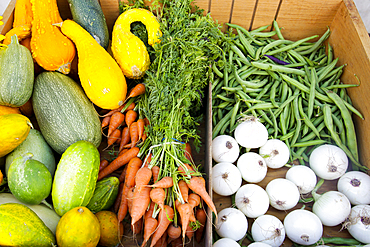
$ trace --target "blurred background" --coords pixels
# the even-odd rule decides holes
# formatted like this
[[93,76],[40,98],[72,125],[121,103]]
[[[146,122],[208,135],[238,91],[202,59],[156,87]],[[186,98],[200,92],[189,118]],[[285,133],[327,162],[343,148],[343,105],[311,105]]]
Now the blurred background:
[[[370,0],[352,0],[354,1],[362,19],[366,27],[368,33],[370,33]],[[2,15],[6,8],[10,0],[0,0],[0,15]]]

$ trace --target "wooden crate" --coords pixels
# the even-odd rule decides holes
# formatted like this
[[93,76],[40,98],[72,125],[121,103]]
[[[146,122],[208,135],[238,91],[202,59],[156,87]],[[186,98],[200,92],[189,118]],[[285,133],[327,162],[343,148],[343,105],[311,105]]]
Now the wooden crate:
[[[217,0],[195,0],[195,4],[207,13],[211,13],[211,16],[221,24],[229,22],[240,25],[250,30],[263,25],[271,24],[275,18],[281,27],[283,27],[282,33],[286,39],[296,40],[316,34],[322,35],[329,26],[332,32],[328,41],[334,49],[334,56],[339,58],[338,65],[347,64],[341,80],[345,83],[357,83],[359,79],[362,83],[360,87],[348,89],[354,105],[365,116],[365,121],[354,118],[358,135],[360,159],[361,163],[369,167],[370,153],[366,152],[367,144],[370,140],[370,131],[367,127],[370,113],[370,106],[366,99],[370,92],[370,87],[367,83],[367,79],[370,78],[370,39],[365,27],[352,0]],[[197,159],[204,161],[207,172],[207,182],[208,190],[212,191],[210,175],[212,164],[211,150],[212,136],[212,117],[211,94],[210,91],[206,110],[207,119],[206,126],[207,131],[205,139],[204,152],[199,154]],[[119,0],[99,0],[106,18],[109,30],[111,31],[114,23],[119,14]],[[12,0],[3,15],[4,26],[0,26],[0,33],[4,34],[10,29],[13,21],[13,12],[16,0]],[[213,198],[218,210],[232,205],[230,197],[222,197],[213,193]],[[324,227],[324,237],[338,236],[349,237],[348,231],[340,231],[340,227],[328,228]],[[274,178],[285,176],[286,168],[278,171],[269,171],[267,177],[259,184],[263,187]],[[66,0],[58,0],[59,10],[63,19],[71,18],[71,14]],[[212,224],[208,222],[205,233],[206,239],[202,246],[212,246]],[[268,213],[283,219],[287,212],[281,212],[270,208]],[[336,180],[324,185],[319,192],[336,186]],[[286,241],[283,246],[292,246],[291,242]],[[137,246],[128,242],[127,246]],[[250,226],[253,220],[249,219]],[[207,215],[211,215],[209,209]]]

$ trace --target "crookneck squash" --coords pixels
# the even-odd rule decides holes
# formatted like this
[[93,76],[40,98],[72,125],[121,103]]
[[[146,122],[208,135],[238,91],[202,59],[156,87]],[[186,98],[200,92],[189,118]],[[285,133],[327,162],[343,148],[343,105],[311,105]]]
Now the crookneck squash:
[[150,63],[149,55],[144,43],[136,36],[131,31],[131,24],[134,22],[142,22],[146,27],[148,34],[148,44],[152,46],[159,41],[159,38],[162,34],[160,30],[160,25],[154,15],[149,11],[145,9],[138,9],[134,8],[123,12],[117,19],[113,28],[112,37],[112,50],[114,57],[120,66],[125,76],[129,78],[135,78],[133,79],[141,78],[149,67]]
[[1,52],[0,61],[0,105],[4,105],[13,107],[17,107],[21,106],[27,102],[31,98],[34,82],[34,64],[32,58],[31,52],[25,47],[19,44],[18,40],[16,35],[13,35],[11,44],[9,44],[7,48]]
[[56,0],[31,0],[33,13],[31,47],[32,54],[38,64],[46,70],[51,71],[58,71],[67,74],[70,72],[71,63],[76,53],[74,45],[71,40],[62,34],[58,26],[54,25],[63,21],[60,16]]
[[62,32],[74,42],[76,46],[78,55],[78,72],[81,83],[84,90],[89,99],[95,104],[101,108],[106,109],[114,109],[119,107],[125,99],[127,91],[127,87],[126,80],[121,69],[114,59],[89,33],[73,20],[65,20],[61,25]]

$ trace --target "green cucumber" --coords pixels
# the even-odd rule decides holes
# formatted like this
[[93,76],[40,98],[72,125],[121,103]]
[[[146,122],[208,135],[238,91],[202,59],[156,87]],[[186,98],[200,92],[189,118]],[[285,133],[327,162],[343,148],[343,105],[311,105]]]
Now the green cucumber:
[[100,211],[109,209],[114,203],[115,200],[118,194],[119,183],[119,179],[116,177],[107,177],[109,178],[104,178],[96,183],[96,187],[93,196],[90,201],[88,205],[86,207],[92,211],[94,213],[96,213]]
[[51,188],[52,184],[52,178],[50,173],[46,166],[40,162],[34,159],[32,153],[27,153],[26,155],[20,156],[14,160],[11,164],[9,168],[8,175],[8,185],[10,190],[15,197],[21,202],[33,205],[39,204],[50,195]]
[[109,44],[109,33],[107,25],[106,20],[101,7],[98,0],[68,0],[72,15],[74,21],[84,28],[85,30],[89,32],[96,41],[105,49],[107,49]]
[[82,88],[71,78],[58,72],[43,72],[37,76],[34,87],[32,102],[35,116],[41,132],[47,142],[57,153],[61,154],[71,145],[77,141],[82,140],[88,141],[92,143],[97,147],[100,145],[102,137],[101,128],[101,123],[98,115],[92,103],[87,97]]
[[85,141],[78,141],[71,145],[70,145],[62,155],[57,167],[54,178],[52,189],[52,198],[54,209],[58,215],[63,216],[68,211],[75,207],[82,206],[86,206],[90,201],[93,195],[96,185],[99,170],[100,160],[100,155],[98,150],[91,142]]

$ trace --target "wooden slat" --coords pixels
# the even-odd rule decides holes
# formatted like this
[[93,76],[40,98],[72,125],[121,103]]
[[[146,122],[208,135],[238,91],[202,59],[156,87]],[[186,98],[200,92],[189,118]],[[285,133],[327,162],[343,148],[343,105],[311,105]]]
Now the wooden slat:
[[209,12],[210,10],[210,0],[197,0],[192,3],[197,6],[198,7],[200,8],[198,9],[203,9],[205,14]]
[[249,30],[252,22],[252,19],[256,3],[256,0],[235,0],[234,2],[234,6],[231,21],[233,23],[241,26]]
[[3,19],[4,25],[1,25],[0,28],[0,34],[4,34],[9,31],[12,27],[14,18],[14,11],[16,0],[11,0],[9,3],[9,4],[5,10],[2,16],[3,16]]
[[345,0],[341,5],[330,27],[332,32],[330,37],[329,42],[333,47],[335,57],[339,57],[339,64],[347,64],[341,79],[343,83],[357,84],[361,81],[361,86],[355,88],[351,88],[347,90],[353,102],[353,105],[365,116],[365,122],[356,116],[354,118],[356,126],[356,130],[361,163],[370,167],[370,155],[368,151],[370,136],[369,122],[370,118],[370,106],[369,102],[370,88],[368,81],[370,77],[370,38],[355,6],[352,0]]
[[119,15],[119,1],[117,0],[103,0],[105,1],[100,1],[101,7],[106,19],[106,21],[108,28],[109,34],[111,35],[113,28],[115,22]]
[[[251,29],[254,29],[265,25],[272,24],[273,21],[277,13],[278,8],[280,1],[281,0],[266,0],[262,1],[258,1],[257,8],[256,6],[255,14],[253,19],[253,23]],[[270,30],[272,29],[267,29]]]
[[277,17],[278,25],[283,28],[282,33],[286,39],[295,40],[314,35],[322,35],[331,23],[342,1],[340,0],[302,0],[298,1],[294,0],[283,0]]
[[223,25],[224,30],[226,27],[224,24],[230,21],[231,17],[231,12],[233,0],[213,0],[211,1],[210,12],[213,19],[218,21],[219,24]]

